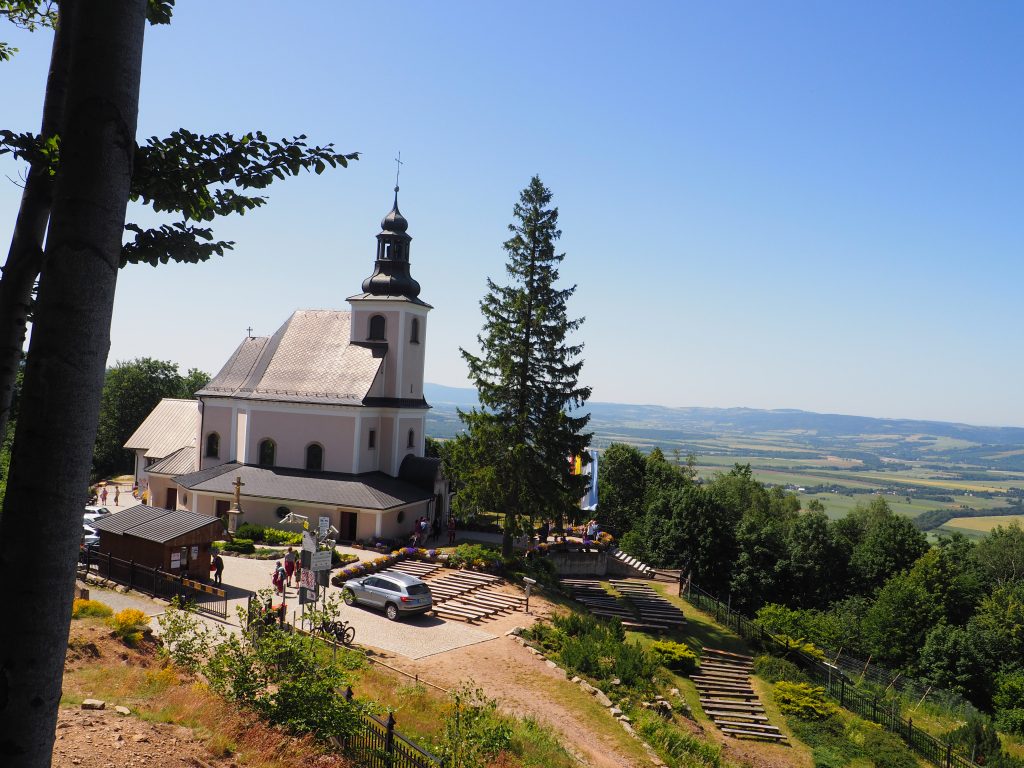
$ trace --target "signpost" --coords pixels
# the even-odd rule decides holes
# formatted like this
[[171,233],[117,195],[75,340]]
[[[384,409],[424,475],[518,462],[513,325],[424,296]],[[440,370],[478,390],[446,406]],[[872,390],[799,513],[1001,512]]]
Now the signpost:
[[319,516],[319,538],[322,540],[327,537],[330,526],[330,518],[327,516]]
[[329,571],[331,567],[331,551],[318,551],[312,553],[311,562],[311,570],[314,572]]

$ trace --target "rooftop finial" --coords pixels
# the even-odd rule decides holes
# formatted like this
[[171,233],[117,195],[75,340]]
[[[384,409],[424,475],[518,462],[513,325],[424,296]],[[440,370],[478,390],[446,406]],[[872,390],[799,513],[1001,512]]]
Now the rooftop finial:
[[396,165],[396,183],[395,188],[396,196],[399,189],[399,183],[400,169],[402,164],[405,164],[401,160],[401,153],[399,150],[398,155],[395,159]]

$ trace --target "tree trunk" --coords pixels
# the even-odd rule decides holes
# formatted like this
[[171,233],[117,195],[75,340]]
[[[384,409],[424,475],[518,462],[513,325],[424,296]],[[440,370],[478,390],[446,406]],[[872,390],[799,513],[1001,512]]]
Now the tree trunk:
[[0,572],[18,580],[18,619],[0,623],[0,763],[7,768],[44,768],[50,765],[68,634],[82,518],[109,342],[109,331],[130,185],[138,106],[146,0],[88,0],[70,24],[71,54],[60,169],[56,181],[48,235],[0,531]]
[[[29,169],[7,259],[0,282],[0,391],[0,438],[4,435],[10,414],[17,371],[20,366],[30,307],[32,289],[43,263],[43,242],[52,202],[52,181],[45,163],[35,162]],[[44,139],[60,134],[64,108],[70,52],[69,36],[71,0],[64,0],[60,6],[54,37],[39,135]]]

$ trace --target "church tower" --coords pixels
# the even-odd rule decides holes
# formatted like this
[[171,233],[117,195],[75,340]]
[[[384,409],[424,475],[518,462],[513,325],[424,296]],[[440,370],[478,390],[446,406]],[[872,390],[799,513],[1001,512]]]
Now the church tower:
[[410,236],[407,232],[408,222],[399,210],[397,185],[393,207],[381,222],[381,231],[376,235],[377,247],[373,273],[362,282],[362,293],[348,298],[352,309],[350,339],[353,344],[372,347],[376,356],[384,357],[384,364],[371,396],[364,399],[364,405],[381,409],[381,430],[391,450],[381,451],[378,469],[395,475],[406,453],[423,456],[426,403],[423,394],[424,371],[428,313],[432,307],[419,298],[420,285],[410,274]]

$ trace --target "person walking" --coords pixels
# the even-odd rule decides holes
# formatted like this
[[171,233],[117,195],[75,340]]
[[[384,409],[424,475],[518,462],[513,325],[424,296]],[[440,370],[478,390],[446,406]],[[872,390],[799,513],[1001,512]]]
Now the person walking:
[[218,553],[213,554],[214,574],[214,582],[218,584],[222,584],[222,576],[224,568],[224,562],[222,556]]
[[272,584],[274,587],[277,594],[285,595],[285,570],[281,561],[277,561],[272,578]]
[[119,506],[119,486],[115,485],[114,500],[114,502],[113,502],[115,506]]
[[448,523],[448,545],[452,547],[455,543],[456,535],[456,521],[454,515],[449,514]]
[[108,489],[104,486],[100,494],[100,500],[102,505],[106,505],[108,496]]
[[284,558],[284,567],[288,586],[292,586],[292,580],[295,569],[295,563],[297,558],[296,554],[290,545]]

